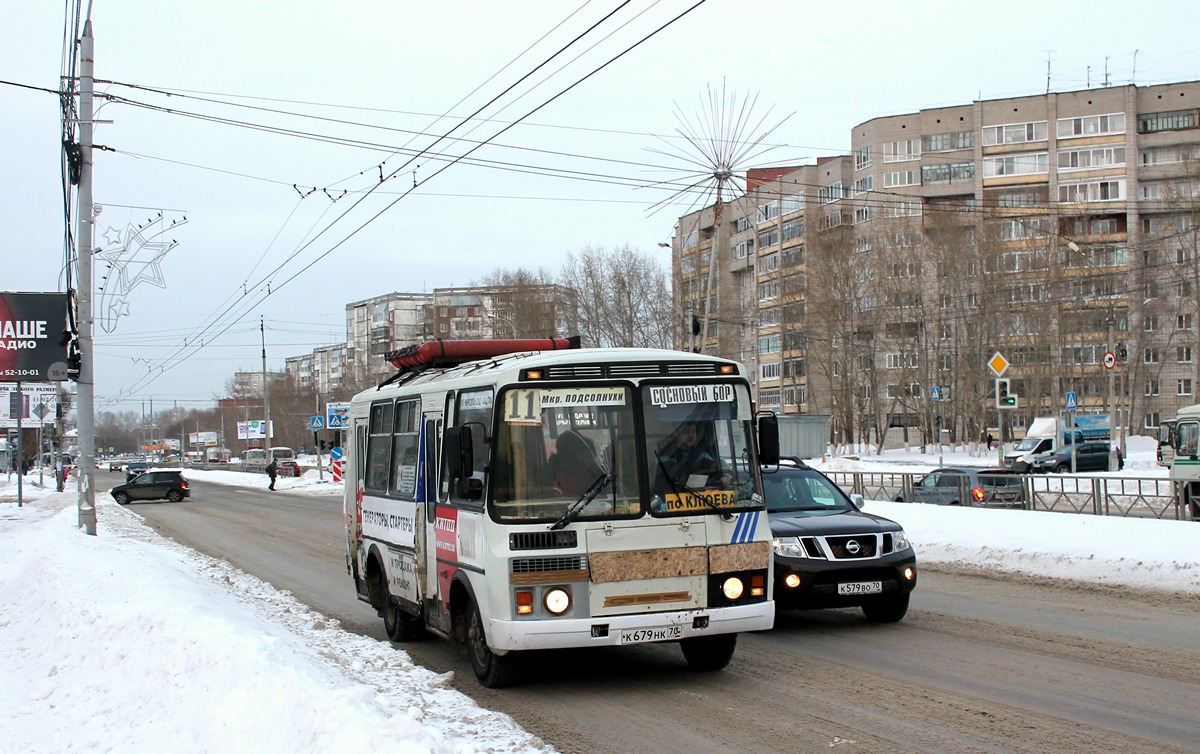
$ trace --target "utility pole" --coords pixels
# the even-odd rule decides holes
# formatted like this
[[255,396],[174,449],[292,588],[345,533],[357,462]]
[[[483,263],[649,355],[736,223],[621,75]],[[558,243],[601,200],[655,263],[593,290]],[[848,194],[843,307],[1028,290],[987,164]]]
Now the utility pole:
[[[1116,415],[1114,400],[1114,376],[1115,366],[1111,368],[1105,363],[1107,374],[1107,396],[1108,406],[1109,452],[1108,471],[1117,471],[1116,447],[1114,443],[1116,439]],[[1113,339],[1114,319],[1111,308],[1107,322],[1107,332],[1106,353],[1111,352],[1115,353],[1114,341]]]
[[94,383],[92,287],[94,211],[92,195],[93,137],[94,41],[91,22],[89,17],[85,22],[81,46],[79,123],[80,129],[80,168],[77,215],[78,289],[76,314],[80,357],[80,371],[77,383],[78,407],[78,442],[79,446],[78,469],[79,490],[78,505],[78,525],[90,535],[96,535],[97,522],[94,491],[95,462]]
[[263,389],[265,421],[264,428],[264,448],[269,449],[272,445],[271,441],[272,437],[269,404],[269,391],[267,377],[267,361],[265,345],[265,319],[260,315],[260,334],[262,345],[262,367]]

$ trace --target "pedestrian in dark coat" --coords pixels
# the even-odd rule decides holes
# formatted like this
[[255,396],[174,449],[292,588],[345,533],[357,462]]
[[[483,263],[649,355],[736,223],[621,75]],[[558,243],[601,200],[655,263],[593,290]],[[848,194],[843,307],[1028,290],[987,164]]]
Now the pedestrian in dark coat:
[[275,459],[272,459],[266,468],[266,472],[270,478],[269,490],[274,490],[277,477],[277,464]]

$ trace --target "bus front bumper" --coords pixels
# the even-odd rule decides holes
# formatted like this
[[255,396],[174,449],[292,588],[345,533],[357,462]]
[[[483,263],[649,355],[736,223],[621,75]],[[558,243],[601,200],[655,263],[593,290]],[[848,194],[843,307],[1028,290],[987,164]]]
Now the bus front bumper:
[[494,651],[505,651],[607,646],[668,641],[721,634],[768,630],[773,627],[775,611],[774,601],[737,606],[669,612],[576,619],[522,620],[518,621],[490,620],[487,627],[488,645]]

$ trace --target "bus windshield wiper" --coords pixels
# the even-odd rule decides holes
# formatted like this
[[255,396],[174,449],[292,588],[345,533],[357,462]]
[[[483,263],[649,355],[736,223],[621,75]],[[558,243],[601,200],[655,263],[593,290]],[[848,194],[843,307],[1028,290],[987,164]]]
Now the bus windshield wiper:
[[604,471],[582,494],[578,500],[571,504],[561,517],[549,529],[558,530],[563,528],[570,523],[596,498],[613,479],[613,474]]
[[720,514],[723,521],[727,521],[732,520],[733,516],[728,510],[718,505],[703,494],[693,489],[684,482],[674,479],[665,467],[663,461],[659,457],[658,464],[668,485],[677,493],[684,492],[688,493],[695,497]]

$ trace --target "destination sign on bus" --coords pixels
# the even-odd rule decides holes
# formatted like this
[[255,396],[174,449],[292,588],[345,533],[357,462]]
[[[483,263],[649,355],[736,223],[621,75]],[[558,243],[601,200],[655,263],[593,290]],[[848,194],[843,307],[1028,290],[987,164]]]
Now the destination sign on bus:
[[650,389],[650,400],[653,405],[663,407],[670,405],[718,402],[732,402],[735,398],[735,391],[733,385],[719,384],[707,385],[675,386],[654,387]]
[[731,507],[735,505],[735,492],[731,490],[710,490],[695,494],[687,493],[680,494],[676,493],[667,494],[664,498],[667,512],[695,511],[710,510],[712,505],[723,507]]
[[590,388],[528,389],[510,390],[506,395],[504,406],[504,422],[511,424],[536,425],[541,423],[541,411],[550,408],[571,408],[613,406],[622,406],[626,404],[626,388],[620,388],[588,387]]

